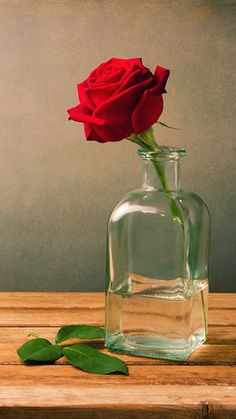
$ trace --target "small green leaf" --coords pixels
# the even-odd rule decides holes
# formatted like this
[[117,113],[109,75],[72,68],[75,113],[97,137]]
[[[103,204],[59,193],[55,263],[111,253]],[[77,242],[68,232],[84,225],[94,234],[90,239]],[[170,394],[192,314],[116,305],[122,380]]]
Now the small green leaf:
[[157,121],[158,125],[159,123],[160,125],[170,129],[179,130],[179,128],[176,128],[168,125],[160,121]]
[[86,339],[93,339],[104,338],[104,329],[100,327],[95,326],[77,325],[66,325],[68,326],[63,326],[57,333],[55,340],[57,344],[68,340],[73,338]]
[[27,363],[28,362],[44,363],[53,362],[60,358],[62,355],[62,349],[56,345],[52,345],[47,339],[39,338],[35,338],[37,339],[32,339],[23,344],[20,348],[17,349],[17,353],[21,360]]
[[96,350],[89,346],[84,344],[79,343],[63,349],[63,353],[71,364],[83,370],[91,373],[100,374],[106,374],[118,372],[123,374],[128,375],[128,369],[125,363],[119,359],[115,357],[107,355]]

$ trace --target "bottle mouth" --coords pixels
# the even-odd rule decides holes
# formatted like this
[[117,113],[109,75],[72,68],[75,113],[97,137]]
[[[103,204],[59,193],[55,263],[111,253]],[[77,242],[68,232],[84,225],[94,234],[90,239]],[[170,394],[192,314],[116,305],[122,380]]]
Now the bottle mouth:
[[181,157],[184,157],[186,154],[186,150],[183,148],[179,148],[164,146],[159,146],[157,149],[153,150],[148,150],[144,148],[138,149],[138,153],[143,159],[148,160],[153,160],[153,158],[159,158],[166,159],[177,160]]

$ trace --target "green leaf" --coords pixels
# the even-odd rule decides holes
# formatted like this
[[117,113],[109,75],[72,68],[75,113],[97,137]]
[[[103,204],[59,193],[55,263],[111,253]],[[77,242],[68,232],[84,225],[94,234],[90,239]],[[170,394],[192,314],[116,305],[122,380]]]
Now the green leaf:
[[63,353],[71,364],[83,370],[91,373],[100,374],[106,374],[118,372],[123,374],[128,375],[128,369],[125,363],[118,358],[101,353],[89,346],[84,344],[79,343],[63,349]]
[[23,344],[20,348],[17,349],[17,353],[21,360],[27,363],[28,362],[43,363],[54,362],[62,356],[62,349],[56,345],[52,345],[47,339],[39,338],[35,338],[37,339],[32,339]]
[[86,339],[93,339],[104,338],[104,329],[100,327],[95,326],[77,325],[66,325],[68,326],[63,326],[57,333],[55,340],[57,344],[68,340],[73,338]]
[[179,130],[179,128],[176,128],[168,125],[160,121],[157,121],[158,125],[159,123],[160,125],[170,129]]

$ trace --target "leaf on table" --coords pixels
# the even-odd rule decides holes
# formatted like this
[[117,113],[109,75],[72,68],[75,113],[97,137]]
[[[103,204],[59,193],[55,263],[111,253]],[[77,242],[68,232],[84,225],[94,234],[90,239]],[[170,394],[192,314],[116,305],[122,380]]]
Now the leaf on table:
[[21,360],[25,362],[46,363],[54,362],[62,356],[62,350],[59,346],[51,344],[47,339],[40,338],[36,338],[30,340],[25,343],[19,348],[17,349],[17,353]]
[[66,325],[59,329],[56,336],[55,341],[58,344],[73,338],[86,339],[94,339],[103,338],[104,336],[104,329],[100,327],[95,326],[77,325]]
[[92,373],[99,374],[120,373],[128,375],[128,369],[125,363],[118,358],[104,354],[85,344],[78,343],[71,346],[63,348],[63,353],[71,364],[87,372]]
[[173,127],[168,125],[163,122],[159,121],[157,121],[157,123],[164,127],[171,129],[178,130],[179,130],[179,128]]

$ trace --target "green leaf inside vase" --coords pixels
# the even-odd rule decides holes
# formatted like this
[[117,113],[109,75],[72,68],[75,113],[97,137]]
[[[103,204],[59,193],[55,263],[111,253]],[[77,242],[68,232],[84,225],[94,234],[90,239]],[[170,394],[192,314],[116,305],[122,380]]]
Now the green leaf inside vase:
[[95,339],[104,338],[104,329],[100,327],[95,326],[77,325],[66,325],[68,326],[63,326],[57,333],[55,340],[56,343],[58,344],[73,338],[86,339]]
[[47,339],[39,338],[35,338],[37,339],[32,339],[23,344],[20,348],[17,349],[17,353],[21,360],[27,363],[50,363],[55,361],[62,356],[62,349],[56,345],[52,345]]
[[89,346],[84,344],[79,343],[63,349],[63,353],[71,364],[87,372],[91,373],[100,374],[119,373],[123,374],[128,375],[128,369],[125,363],[118,358],[101,353]]

